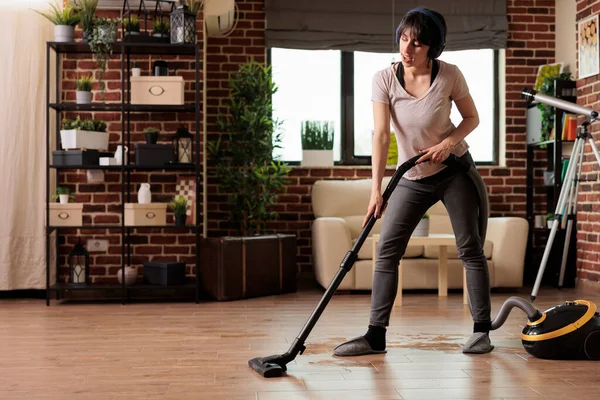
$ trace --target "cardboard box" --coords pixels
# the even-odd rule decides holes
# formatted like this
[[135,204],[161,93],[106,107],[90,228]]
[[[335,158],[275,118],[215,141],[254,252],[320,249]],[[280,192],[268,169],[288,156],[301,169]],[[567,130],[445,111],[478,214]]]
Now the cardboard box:
[[184,81],[182,76],[141,76],[139,77],[131,77],[131,97],[130,101],[132,105],[140,104],[149,105],[184,105]]
[[151,203],[147,204],[131,203],[125,203],[125,226],[166,226],[166,217],[167,203]]
[[82,226],[83,204],[81,203],[70,203],[66,204],[54,203],[49,203],[49,222],[50,226]]

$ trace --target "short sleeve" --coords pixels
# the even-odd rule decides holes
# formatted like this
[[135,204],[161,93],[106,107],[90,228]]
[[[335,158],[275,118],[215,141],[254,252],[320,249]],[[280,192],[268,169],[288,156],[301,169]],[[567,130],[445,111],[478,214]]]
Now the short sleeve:
[[372,96],[371,100],[375,102],[386,103],[384,104],[389,104],[389,92],[388,87],[385,83],[383,76],[382,71],[378,71],[372,78]]
[[451,99],[454,101],[459,100],[465,96],[469,94],[469,89],[465,79],[462,73],[459,68],[455,66],[454,68],[455,72],[455,76],[454,83],[451,94]]

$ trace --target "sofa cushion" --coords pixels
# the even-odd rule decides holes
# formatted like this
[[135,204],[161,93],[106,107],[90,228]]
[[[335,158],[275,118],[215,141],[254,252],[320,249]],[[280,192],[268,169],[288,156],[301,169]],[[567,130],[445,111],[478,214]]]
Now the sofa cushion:
[[[372,235],[365,240],[362,247],[359,250],[358,255],[358,259],[363,260],[369,260],[373,259],[373,250],[372,246],[373,244]],[[424,250],[424,246],[421,245],[417,246],[408,246],[405,252],[404,258],[409,258],[422,257]],[[356,243],[356,239],[353,239],[352,244]]]
[[[424,257],[431,259],[439,259],[439,246],[435,245],[425,245],[424,248]],[[484,253],[487,259],[491,259],[492,252],[493,248],[493,243],[489,240],[485,240],[484,247]],[[448,246],[448,252],[447,250],[448,259],[458,259],[458,249],[454,246]]]

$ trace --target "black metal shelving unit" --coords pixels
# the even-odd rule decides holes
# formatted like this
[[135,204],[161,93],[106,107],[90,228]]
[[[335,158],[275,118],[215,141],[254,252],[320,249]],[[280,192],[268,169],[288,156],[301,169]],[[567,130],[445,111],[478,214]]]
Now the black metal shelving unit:
[[[535,228],[535,195],[541,192],[545,197],[545,208],[550,214],[555,211],[563,184],[562,177],[563,161],[571,155],[564,152],[565,144],[573,145],[574,141],[562,140],[562,131],[563,117],[567,112],[555,107],[554,112],[554,138],[549,140],[541,140],[541,131],[529,129],[527,133],[526,208],[526,218],[529,224],[528,241],[526,255],[526,269],[524,273],[524,282],[532,285],[536,277],[550,232],[546,227],[540,228]],[[561,263],[565,237],[566,233],[564,229],[559,229],[555,238],[544,277],[543,283],[550,284],[555,284]],[[575,103],[577,97],[573,95],[576,89],[576,81],[556,80],[553,97]],[[536,153],[545,152],[543,159],[543,167],[545,171],[553,173],[553,180],[550,185],[540,184],[535,184],[535,168],[541,169],[542,160],[536,159]],[[574,267],[576,252],[576,225],[575,223],[570,243],[568,266]],[[567,268],[564,287],[569,287],[574,281],[574,270]],[[536,103],[532,103],[527,107],[531,108],[536,107]],[[526,121],[529,126],[531,121]]]
[[[200,115],[201,111],[200,92],[200,49],[198,44],[123,43],[119,42],[113,44],[113,55],[120,55],[121,65],[121,103],[103,103],[81,104],[61,102],[61,68],[63,55],[92,54],[89,44],[81,42],[62,43],[56,42],[47,42],[46,57],[46,216],[46,306],[50,305],[51,292],[55,292],[58,300],[60,291],[99,290],[120,291],[123,305],[133,292],[162,290],[195,289],[195,299],[198,304],[200,297],[200,285],[198,271],[200,267],[200,236],[202,232],[199,188],[201,183],[200,178],[205,171],[201,169],[200,152]],[[56,139],[54,145],[55,150],[59,148],[60,112],[105,111],[121,112],[121,144],[131,150],[130,130],[131,113],[174,112],[195,113],[195,162],[191,164],[178,164],[153,167],[123,164],[118,166],[85,165],[81,166],[65,165],[52,165],[50,159],[52,148],[50,141],[50,115],[52,111],[57,112],[55,124]],[[87,169],[121,171],[121,224],[113,224],[70,226],[50,226],[50,171],[56,172],[56,182],[59,182],[59,175],[62,170],[84,170]],[[119,230],[121,235],[121,262],[122,284],[87,283],[83,284],[50,282],[50,237],[55,230],[58,238],[62,230],[80,230]],[[196,241],[196,282],[175,286],[165,286],[146,284],[125,285],[125,265],[131,265],[131,232],[136,229],[181,230],[194,232]],[[195,174],[196,188],[195,204],[196,225],[180,227],[174,225],[156,226],[125,226],[125,203],[131,202],[131,171],[162,171],[184,171]],[[193,104],[175,105],[139,105],[130,103],[130,55],[189,56],[195,57],[195,100]],[[51,51],[55,54],[54,101],[51,101]],[[59,241],[56,239],[56,277],[59,269]]]

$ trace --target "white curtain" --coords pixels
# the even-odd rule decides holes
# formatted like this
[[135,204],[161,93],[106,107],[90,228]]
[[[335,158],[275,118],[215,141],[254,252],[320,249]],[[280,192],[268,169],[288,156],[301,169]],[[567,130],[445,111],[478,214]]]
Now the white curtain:
[[46,151],[46,112],[45,108],[46,80],[46,42],[53,40],[53,24],[30,9],[47,9],[48,0],[0,0],[0,30],[2,59],[0,63],[0,150],[2,154],[0,158],[0,290],[33,289],[46,289],[45,213],[46,177],[45,171]]

